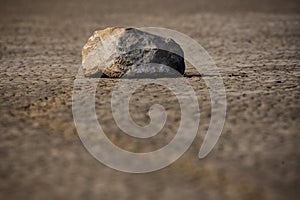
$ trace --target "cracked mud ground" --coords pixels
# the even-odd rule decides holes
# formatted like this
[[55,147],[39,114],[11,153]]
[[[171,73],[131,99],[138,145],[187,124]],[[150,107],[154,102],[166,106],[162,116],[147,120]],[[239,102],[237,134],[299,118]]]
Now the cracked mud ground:
[[[187,199],[295,199],[299,198],[300,180],[299,92],[300,60],[300,16],[299,2],[295,0],[281,1],[240,1],[236,0],[190,1],[119,1],[113,0],[95,1],[30,1],[1,1],[0,12],[0,141],[0,199]],[[72,98],[73,82],[81,62],[81,48],[93,31],[109,26],[154,26],[170,28],[181,32],[193,38],[205,48],[215,61],[223,78],[227,93],[228,107],[226,121],[221,137],[211,153],[205,159],[199,160],[197,155],[209,123],[210,115],[210,101],[206,86],[200,76],[196,75],[192,68],[188,68],[186,72],[190,74],[187,78],[197,94],[201,111],[201,120],[198,134],[193,144],[183,156],[169,167],[149,174],[128,174],[116,171],[103,165],[92,157],[84,148],[77,135],[72,116]],[[114,79],[101,79],[97,91],[96,109],[99,121],[109,138],[122,148],[137,152],[147,152],[161,147],[168,143],[178,128],[180,117],[178,103],[172,93],[165,88],[152,85],[142,88],[132,97],[131,106],[132,115],[138,124],[144,125],[150,122],[146,114],[150,106],[157,102],[164,105],[169,114],[166,125],[159,135],[150,140],[139,140],[126,137],[116,125],[110,111],[110,92],[118,80]]]

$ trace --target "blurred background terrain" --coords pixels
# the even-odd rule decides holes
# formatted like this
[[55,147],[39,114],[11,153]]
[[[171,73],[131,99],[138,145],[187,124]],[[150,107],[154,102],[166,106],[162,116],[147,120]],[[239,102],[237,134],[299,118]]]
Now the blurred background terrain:
[[[0,199],[184,199],[295,199],[299,198],[300,180],[299,115],[300,83],[300,3],[296,0],[256,0],[252,1],[234,0],[188,0],[184,1],[176,0],[135,0],[102,0],[96,1],[62,0],[0,0],[0,161]],[[190,149],[178,160],[170,166],[161,170],[146,174],[128,174],[116,171],[103,165],[92,157],[84,148],[77,135],[72,116],[72,98],[73,82],[81,63],[81,49],[94,30],[105,28],[109,26],[138,27],[158,26],[177,30],[193,38],[205,48],[215,61],[223,78],[227,93],[228,107],[226,122],[221,137],[211,153],[205,159],[199,160],[197,156],[209,123],[210,115],[210,101],[205,84],[200,76],[191,76],[187,78],[197,94],[201,111],[201,121],[198,135]],[[146,113],[150,106],[157,102],[164,105],[169,114],[167,124],[158,136],[149,141],[135,140],[124,135],[114,122],[110,109],[110,92],[118,80],[114,79],[102,79],[98,85],[96,109],[100,123],[110,139],[118,145],[131,151],[146,152],[159,148],[170,141],[177,129],[180,116],[176,99],[172,93],[164,88],[151,85],[136,92],[132,99],[131,108],[133,117],[139,124],[147,124],[148,120]],[[193,69],[189,68],[185,72],[193,74]]]

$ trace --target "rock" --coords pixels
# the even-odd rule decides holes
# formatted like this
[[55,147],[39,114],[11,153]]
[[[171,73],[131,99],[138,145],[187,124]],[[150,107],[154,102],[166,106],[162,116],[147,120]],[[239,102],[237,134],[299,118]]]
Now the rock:
[[184,56],[182,49],[175,41],[169,38],[165,38],[132,28],[118,28],[112,27],[97,31],[89,38],[82,50],[82,65],[85,76],[91,77],[104,77],[119,78],[125,75],[129,77],[142,75],[143,76],[168,75],[183,74],[185,69]]

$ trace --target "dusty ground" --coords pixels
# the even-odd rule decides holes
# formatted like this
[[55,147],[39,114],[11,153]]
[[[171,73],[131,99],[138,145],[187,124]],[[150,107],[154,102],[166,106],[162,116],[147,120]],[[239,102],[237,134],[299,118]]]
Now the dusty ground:
[[[300,36],[300,6],[296,0],[282,1],[240,1],[236,0],[192,1],[129,1],[81,1],[2,1],[0,8],[0,153],[1,157],[0,172],[0,199],[184,199],[295,199],[299,198],[300,180],[299,116]],[[210,112],[209,98],[206,87],[200,76],[192,76],[188,79],[198,95],[202,118],[198,135],[190,149],[178,160],[170,166],[159,171],[147,174],[129,174],[118,172],[103,165],[92,157],[84,148],[77,135],[72,116],[72,103],[71,99],[74,79],[81,62],[81,48],[94,30],[116,25],[121,26],[156,26],[174,29],[188,35],[198,41],[210,54],[220,69],[227,92],[228,108],[226,123],[219,141],[207,158],[198,161],[197,155],[209,122]],[[141,124],[147,123],[146,111],[156,101],[165,105],[170,114],[166,126],[158,137],[150,141],[133,140],[123,135],[114,123],[110,111],[109,97],[110,92],[117,80],[104,79],[99,83],[96,109],[100,122],[110,139],[123,148],[138,152],[149,151],[160,147],[169,142],[178,125],[178,105],[175,98],[169,91],[162,87],[149,86],[138,92],[132,99],[132,111],[136,121]],[[187,72],[194,71],[189,68]]]

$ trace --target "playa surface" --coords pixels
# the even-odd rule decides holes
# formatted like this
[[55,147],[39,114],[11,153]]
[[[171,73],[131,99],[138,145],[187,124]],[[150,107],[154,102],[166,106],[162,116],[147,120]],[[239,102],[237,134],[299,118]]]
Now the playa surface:
[[[0,170],[0,199],[201,199],[295,199],[299,198],[300,180],[299,115],[300,83],[300,7],[298,1],[261,0],[247,1],[229,0],[199,1],[195,0],[179,1],[145,1],[118,1],[114,0],[92,1],[76,1],[1,0],[0,15]],[[221,137],[211,153],[204,159],[198,160],[198,152],[208,127],[211,114],[210,100],[204,80],[190,67],[185,71],[191,74],[187,78],[198,96],[201,113],[201,120],[197,137],[186,153],[178,160],[167,168],[147,174],[129,174],[120,172],[107,167],[92,157],[83,146],[77,134],[72,115],[72,99],[73,83],[81,62],[81,49],[94,30],[105,28],[109,26],[138,27],[163,27],[173,29],[190,36],[203,46],[214,60],[223,78],[227,97],[227,113],[225,125]],[[138,124],[144,125],[150,122],[146,114],[151,105],[158,102],[164,105],[169,114],[166,126],[159,135],[150,140],[139,140],[128,137],[118,128],[113,119],[110,108],[110,94],[118,80],[105,78],[99,81],[96,98],[96,110],[100,124],[111,141],[123,148],[131,151],[142,152],[152,151],[167,144],[176,132],[180,119],[179,107],[175,96],[165,88],[151,85],[137,91],[131,102],[132,115]]]

